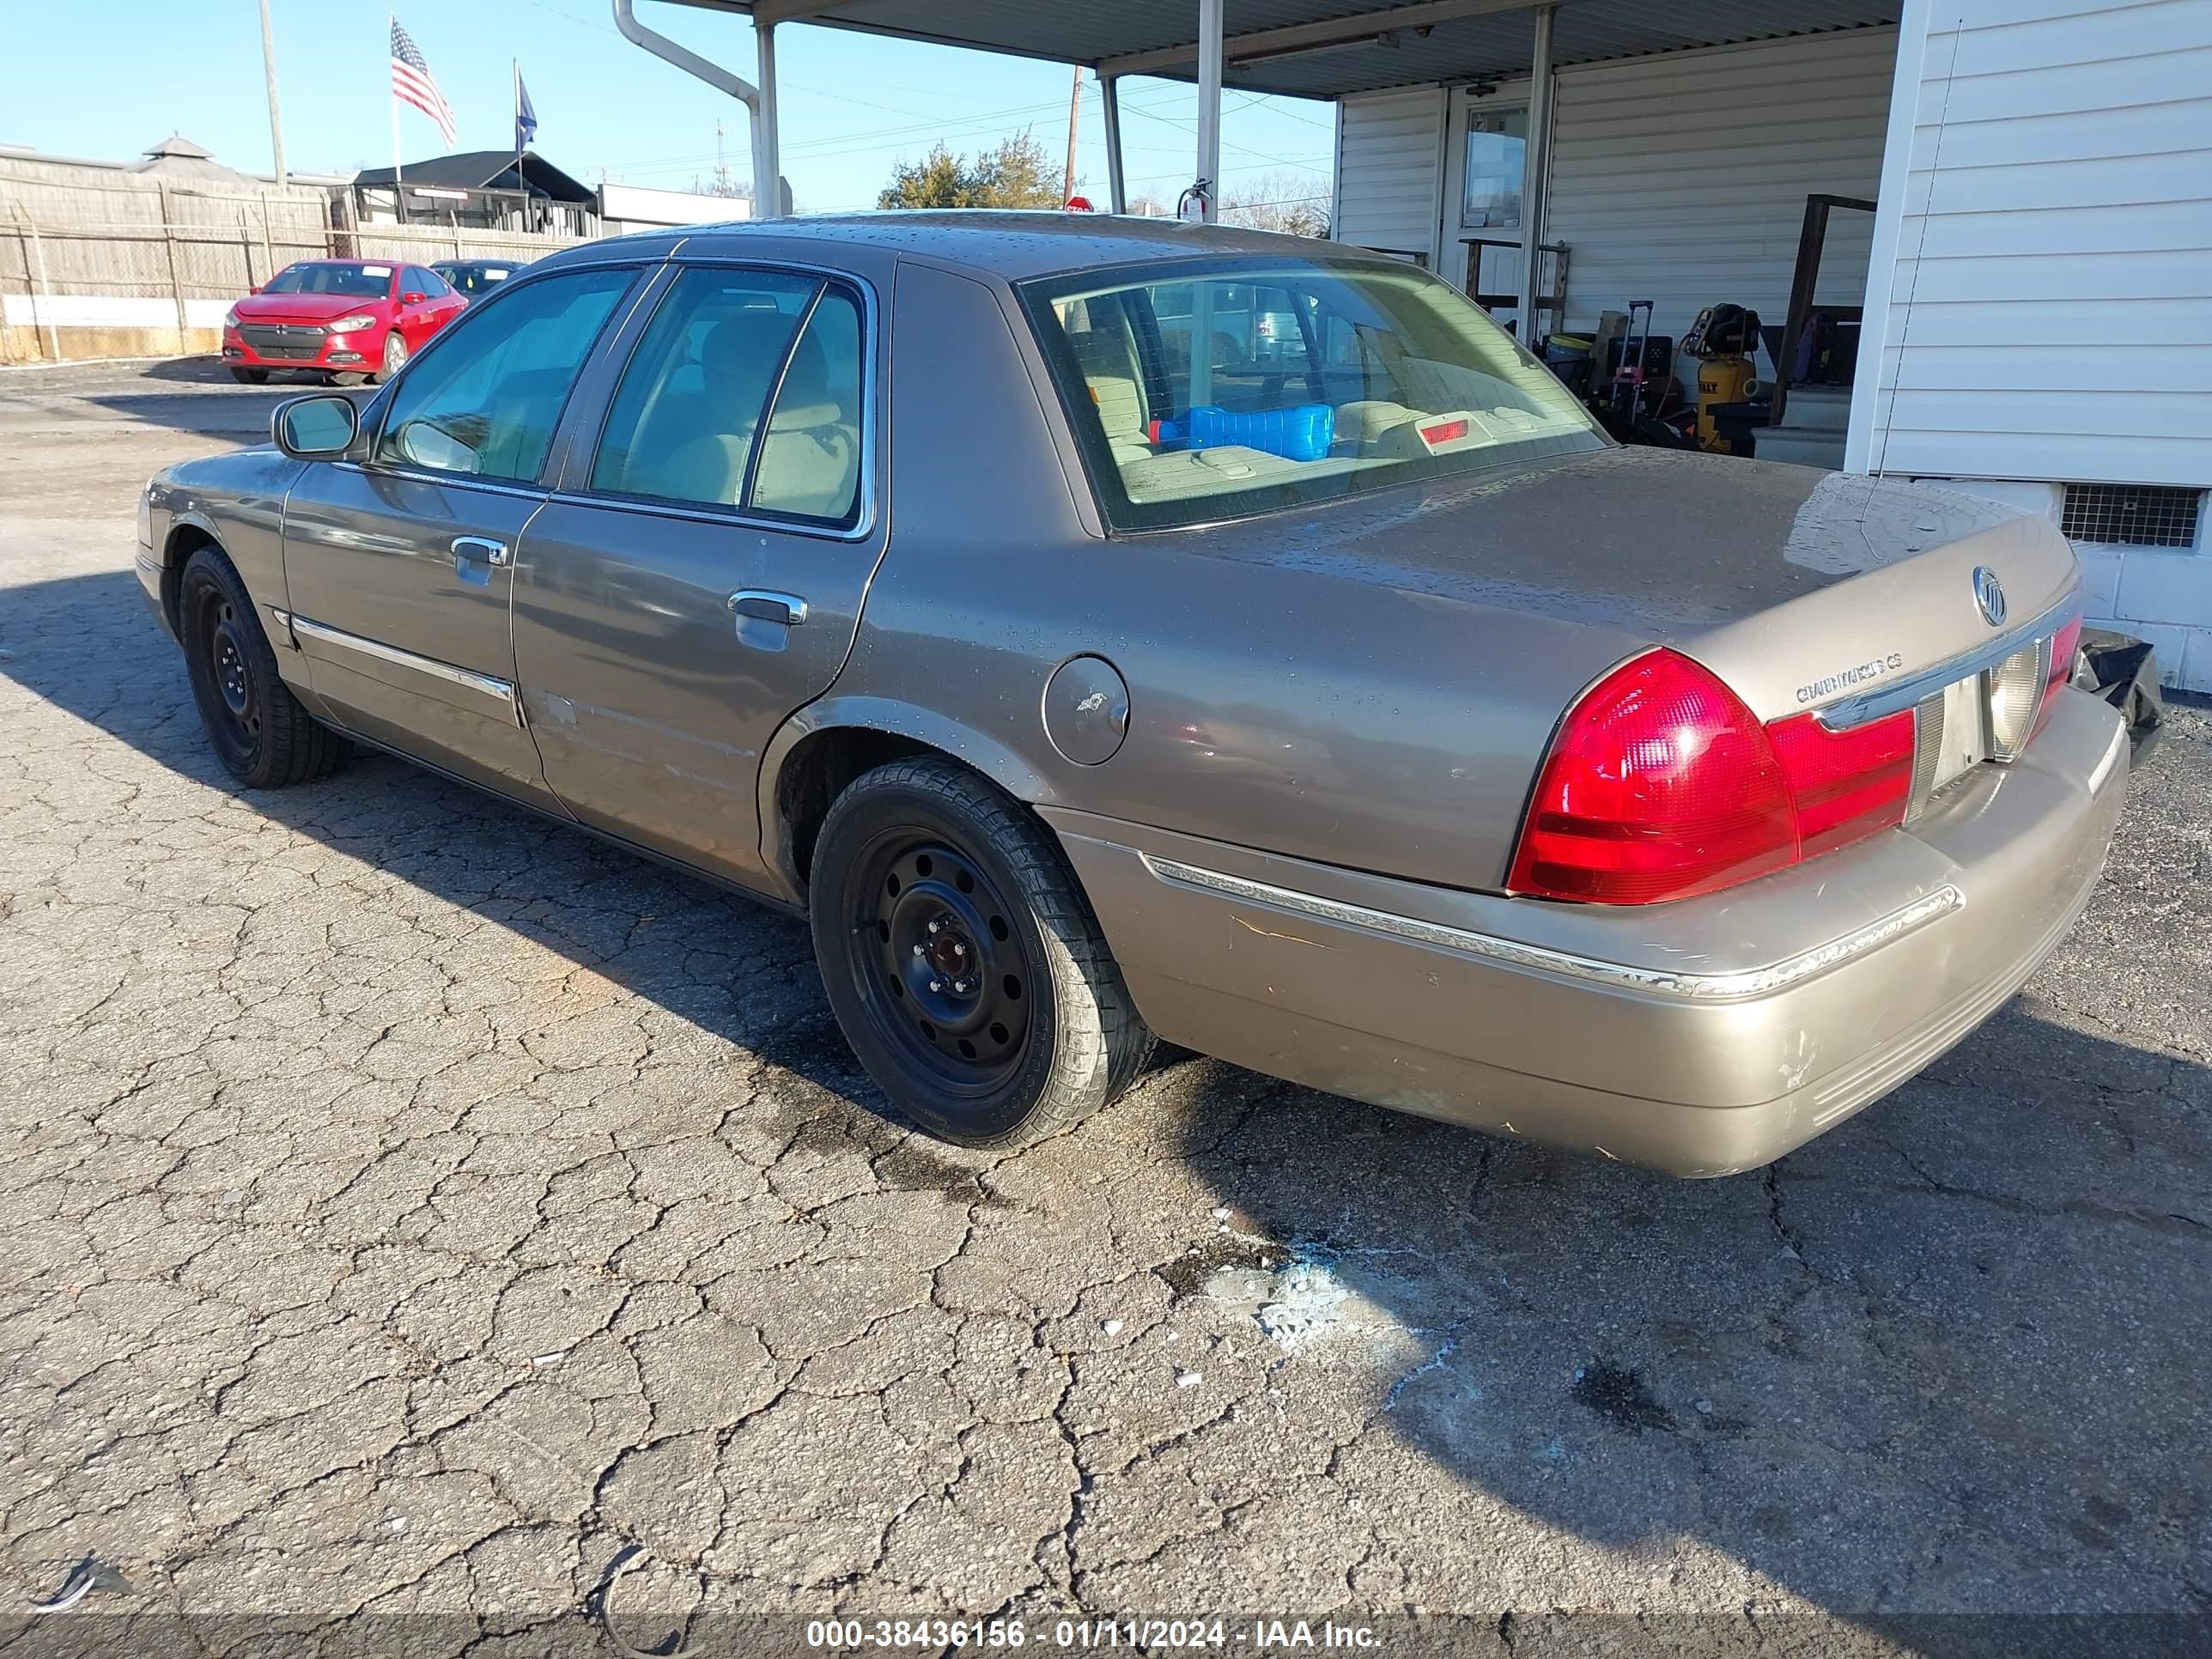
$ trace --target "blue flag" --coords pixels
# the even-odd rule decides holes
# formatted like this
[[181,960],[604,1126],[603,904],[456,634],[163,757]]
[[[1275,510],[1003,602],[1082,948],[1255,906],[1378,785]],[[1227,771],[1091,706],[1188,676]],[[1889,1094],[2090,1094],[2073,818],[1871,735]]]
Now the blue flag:
[[535,137],[538,125],[527,90],[520,76],[518,65],[515,75],[516,112],[515,120],[515,148],[518,153],[528,148]]

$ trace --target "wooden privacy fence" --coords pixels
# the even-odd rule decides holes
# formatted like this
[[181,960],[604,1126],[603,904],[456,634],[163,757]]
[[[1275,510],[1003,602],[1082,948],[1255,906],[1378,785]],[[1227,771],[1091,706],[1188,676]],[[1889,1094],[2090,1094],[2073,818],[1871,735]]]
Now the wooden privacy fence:
[[[337,223],[342,207],[324,192],[223,196],[167,188],[80,193],[72,203],[34,202],[0,178],[0,364],[209,353],[218,349],[222,315],[235,301],[296,259],[331,257],[422,264],[451,258],[479,258],[524,264],[585,239],[451,226]],[[56,213],[62,205],[89,207],[90,212]]]

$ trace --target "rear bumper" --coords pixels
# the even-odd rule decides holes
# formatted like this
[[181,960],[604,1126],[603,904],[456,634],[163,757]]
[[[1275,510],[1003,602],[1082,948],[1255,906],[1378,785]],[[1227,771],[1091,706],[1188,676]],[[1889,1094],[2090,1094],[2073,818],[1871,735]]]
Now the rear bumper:
[[1911,827],[1720,895],[1643,908],[1560,905],[1454,891],[1271,856],[1062,811],[1047,810],[1097,909],[1140,1010],[1164,1038],[1228,1060],[1372,1103],[1689,1176],[1724,1175],[1769,1162],[1879,1098],[1968,1034],[2016,990],[2065,934],[2088,899],[2124,800],[2126,734],[2109,708],[2069,694],[2027,755],[2008,769],[1985,768]]

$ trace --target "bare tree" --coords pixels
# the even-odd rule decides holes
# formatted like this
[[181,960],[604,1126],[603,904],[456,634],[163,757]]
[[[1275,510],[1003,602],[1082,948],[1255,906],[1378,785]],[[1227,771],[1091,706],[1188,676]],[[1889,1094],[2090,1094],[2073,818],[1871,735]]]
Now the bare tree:
[[1256,229],[1303,236],[1324,237],[1328,234],[1330,194],[1328,180],[1315,173],[1286,170],[1265,173],[1233,193],[1224,192],[1218,214],[1222,222]]

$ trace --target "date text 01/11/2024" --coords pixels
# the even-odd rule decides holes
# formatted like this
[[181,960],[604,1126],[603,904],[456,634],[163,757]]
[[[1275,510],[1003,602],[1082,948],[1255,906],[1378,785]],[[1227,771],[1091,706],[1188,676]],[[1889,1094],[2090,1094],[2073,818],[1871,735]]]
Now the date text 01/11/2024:
[[1382,1645],[1382,1635],[1370,1626],[1293,1619],[1256,1619],[1245,1622],[1217,1617],[1185,1619],[1060,1619],[1031,1626],[1017,1617],[967,1620],[836,1619],[808,1621],[805,1641],[809,1649],[835,1650],[916,1649],[937,1653],[949,1648],[1018,1649],[1030,1645],[1072,1650],[1217,1649],[1237,1646],[1258,1650],[1372,1650]]

